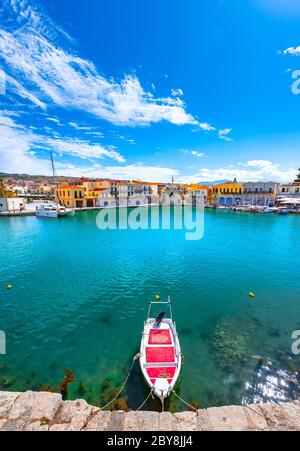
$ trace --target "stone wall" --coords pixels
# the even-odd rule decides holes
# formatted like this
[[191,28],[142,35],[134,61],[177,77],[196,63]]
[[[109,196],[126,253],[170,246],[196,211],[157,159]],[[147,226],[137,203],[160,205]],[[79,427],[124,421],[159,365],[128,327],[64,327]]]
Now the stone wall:
[[191,412],[174,413],[140,412],[131,411],[127,413],[116,411],[112,412],[102,411],[98,408],[88,405],[84,400],[70,401],[62,401],[61,395],[42,392],[28,392],[22,393],[0,392],[0,431],[93,431],[225,431],[295,431],[300,430],[300,401],[292,402],[278,405],[271,404],[253,405],[248,407],[238,406],[232,406],[199,410],[197,413]]

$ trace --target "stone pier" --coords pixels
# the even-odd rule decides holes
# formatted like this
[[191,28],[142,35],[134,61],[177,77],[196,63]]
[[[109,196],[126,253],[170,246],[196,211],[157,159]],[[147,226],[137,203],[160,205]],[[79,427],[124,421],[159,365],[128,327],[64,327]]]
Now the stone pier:
[[84,400],[70,401],[62,401],[61,395],[44,392],[28,392],[22,393],[0,392],[0,431],[110,431],[114,432],[121,431],[226,431],[300,431],[300,401],[278,404],[266,404],[246,406],[231,406],[198,410],[197,412],[166,413],[150,412],[142,412],[102,411],[98,408],[87,404]]

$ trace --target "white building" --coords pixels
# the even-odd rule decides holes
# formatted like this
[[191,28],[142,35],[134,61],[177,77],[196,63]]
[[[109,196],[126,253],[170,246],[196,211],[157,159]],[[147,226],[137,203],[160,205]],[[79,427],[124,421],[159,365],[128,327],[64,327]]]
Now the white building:
[[25,206],[24,199],[18,198],[0,198],[0,212],[17,212],[21,211],[25,209]]
[[188,189],[188,191],[184,196],[183,202],[185,206],[186,205],[204,206],[207,201],[207,198],[208,194],[207,190],[200,188],[194,188],[192,189]]
[[282,197],[291,197],[300,198],[300,183],[292,183],[288,184],[281,184],[279,190],[279,196]]
[[117,205],[117,200],[116,196],[111,194],[111,190],[110,189],[100,190],[96,201],[96,206],[99,207],[105,208],[106,207],[116,207]]
[[242,205],[249,206],[267,206],[271,207],[275,206],[277,198],[279,194],[279,190],[280,184],[275,182],[266,182],[268,183],[260,182],[249,182],[244,184],[244,191],[241,197],[241,201]]

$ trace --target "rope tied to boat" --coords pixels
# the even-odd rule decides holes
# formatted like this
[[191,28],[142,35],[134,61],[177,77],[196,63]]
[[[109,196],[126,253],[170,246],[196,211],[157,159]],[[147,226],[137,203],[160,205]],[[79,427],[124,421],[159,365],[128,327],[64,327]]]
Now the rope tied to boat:
[[124,382],[120,389],[114,398],[108,403],[104,406],[99,408],[101,409],[99,410],[104,410],[117,399],[125,387],[131,374],[131,372],[135,363],[138,359],[139,358],[139,354],[135,355],[137,356],[134,356],[130,369]]
[[143,402],[140,406],[135,412],[136,413],[138,413],[146,403],[152,394],[154,390],[154,388],[152,388],[149,393],[145,400]]
[[198,416],[198,410],[200,409],[197,409],[193,406],[180,397],[173,389],[171,390],[174,395],[183,403],[189,407],[194,411],[195,411]]

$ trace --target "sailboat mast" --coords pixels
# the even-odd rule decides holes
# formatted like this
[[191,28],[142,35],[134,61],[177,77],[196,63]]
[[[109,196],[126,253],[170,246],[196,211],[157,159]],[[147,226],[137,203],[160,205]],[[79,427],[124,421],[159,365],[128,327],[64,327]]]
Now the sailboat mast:
[[50,154],[51,161],[52,173],[54,182],[55,182],[56,176],[54,161],[53,155],[53,151],[51,149]]

